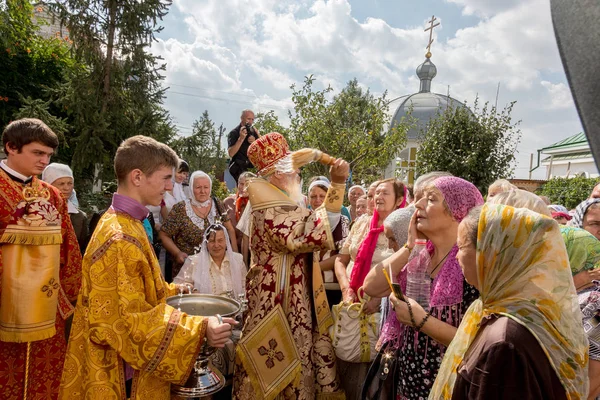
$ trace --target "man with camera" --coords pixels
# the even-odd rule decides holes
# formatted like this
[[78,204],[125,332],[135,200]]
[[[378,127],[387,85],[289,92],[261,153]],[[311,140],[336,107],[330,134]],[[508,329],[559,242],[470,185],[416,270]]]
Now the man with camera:
[[254,114],[252,110],[243,110],[241,116],[241,123],[228,134],[228,153],[231,158],[229,169],[230,172],[237,184],[239,176],[253,166],[247,156],[247,151],[250,144],[260,137],[259,133],[252,125],[254,121]]

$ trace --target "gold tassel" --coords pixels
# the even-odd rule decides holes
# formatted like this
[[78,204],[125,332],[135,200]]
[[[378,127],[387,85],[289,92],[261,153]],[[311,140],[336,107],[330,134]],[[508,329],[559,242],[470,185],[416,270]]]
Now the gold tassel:
[[30,350],[31,345],[29,342],[27,343],[26,358],[25,378],[24,383],[24,400],[27,400],[28,395],[29,375],[30,352]]
[[52,327],[40,331],[30,332],[22,332],[8,331],[0,329],[0,341],[6,342],[17,343],[27,343],[44,340],[51,338],[56,335],[56,329],[54,325]]
[[41,245],[60,245],[62,242],[62,237],[60,233],[51,233],[42,235],[38,235],[29,233],[14,233],[5,231],[5,232],[0,239],[0,243],[12,244],[19,245],[32,245],[36,246]]

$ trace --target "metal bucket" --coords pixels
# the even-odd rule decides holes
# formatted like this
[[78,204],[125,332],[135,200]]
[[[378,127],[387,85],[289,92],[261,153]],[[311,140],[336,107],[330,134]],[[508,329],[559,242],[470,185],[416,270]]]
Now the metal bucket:
[[[197,358],[194,368],[185,384],[181,386],[172,385],[171,393],[179,398],[193,398],[212,395],[222,389],[225,385],[225,380],[222,374],[218,369],[213,367],[210,362],[209,357],[215,350],[215,349],[207,345],[206,340]],[[234,318],[240,312],[241,308],[240,303],[230,298],[222,296],[203,294],[188,294],[184,295],[178,295],[167,298],[167,304],[189,315],[208,317],[217,315]]]

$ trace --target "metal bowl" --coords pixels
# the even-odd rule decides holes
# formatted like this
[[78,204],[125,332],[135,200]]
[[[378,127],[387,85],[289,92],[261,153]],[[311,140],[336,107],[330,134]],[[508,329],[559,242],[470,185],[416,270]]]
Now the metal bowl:
[[178,295],[167,298],[166,302],[171,306],[189,315],[209,317],[218,314],[224,317],[233,317],[240,312],[241,307],[238,302],[230,298],[222,296],[205,294],[186,294],[182,295]]

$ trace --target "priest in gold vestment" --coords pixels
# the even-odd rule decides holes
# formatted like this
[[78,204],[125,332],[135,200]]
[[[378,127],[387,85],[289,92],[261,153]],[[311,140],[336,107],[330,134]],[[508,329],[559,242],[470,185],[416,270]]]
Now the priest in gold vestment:
[[251,266],[246,283],[248,310],[244,317],[242,338],[237,347],[233,394],[237,400],[264,399],[345,399],[337,377],[335,356],[328,331],[332,321],[318,264],[311,261],[312,252],[334,248],[331,228],[339,219],[349,168],[345,161],[338,159],[331,169],[332,185],[323,206],[313,211],[299,205],[302,199],[297,171],[289,173],[289,148],[283,136],[277,133],[269,133],[256,140],[248,149],[248,157],[258,170],[259,177],[251,181],[248,188],[251,211],[250,230]]
[[59,190],[36,177],[47,165],[59,142],[55,133],[41,121],[36,119],[21,119],[8,124],[2,136],[7,159],[0,162],[0,399],[7,400],[57,399],[61,374],[66,351],[65,321],[73,312],[72,302],[76,300],[81,281],[81,255],[75,234],[67,210],[67,205]]
[[82,285],[77,304],[62,377],[59,399],[114,400],[170,400],[170,384],[184,384],[190,373],[202,344],[207,340],[209,345],[222,348],[230,336],[232,319],[224,317],[222,324],[214,317],[189,316],[164,303],[167,297],[176,294],[178,287],[164,281],[155,255],[142,222],[148,215],[147,205],[159,205],[166,190],[172,189],[171,177],[178,162],[176,154],[165,145],[145,136],[134,136],[121,144],[115,157],[115,171],[119,182],[110,209],[103,215],[91,238],[83,260]]

